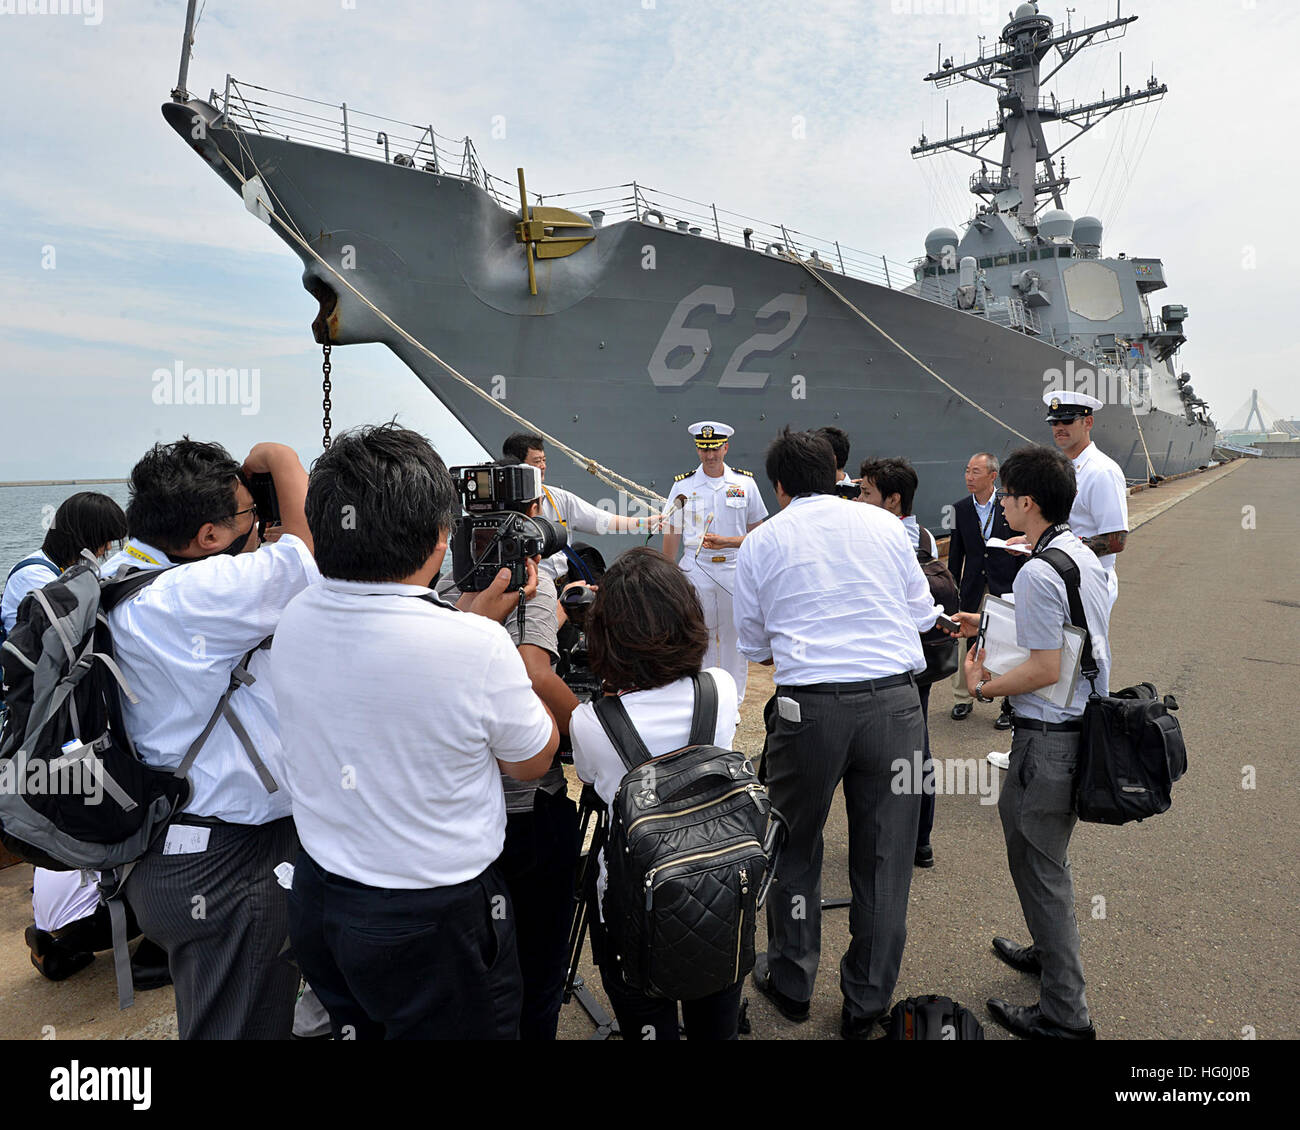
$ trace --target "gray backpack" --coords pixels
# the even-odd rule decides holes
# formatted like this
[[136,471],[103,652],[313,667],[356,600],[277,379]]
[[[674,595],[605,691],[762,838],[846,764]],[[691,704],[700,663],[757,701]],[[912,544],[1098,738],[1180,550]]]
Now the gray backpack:
[[106,902],[112,919],[122,1007],[130,1003],[130,977],[125,948],[125,913],[118,896],[134,862],[157,843],[191,796],[187,773],[222,716],[235,731],[269,793],[278,788],[229,702],[237,687],[254,681],[247,668],[256,647],[244,656],[207,723],[175,770],[155,768],[141,760],[123,723],[120,695],[138,701],[117,663],[107,613],[145,588],[167,570],[128,570],[104,581],[93,563],[75,565],[58,578],[23,598],[14,627],[0,649],[9,711],[0,730],[0,844],[31,864],[51,870],[100,872],[101,899]]

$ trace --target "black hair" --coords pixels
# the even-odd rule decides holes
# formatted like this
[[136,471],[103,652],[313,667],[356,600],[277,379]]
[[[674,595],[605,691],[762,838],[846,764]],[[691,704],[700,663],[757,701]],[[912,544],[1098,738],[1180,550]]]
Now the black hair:
[[848,436],[842,429],[832,426],[826,426],[817,430],[819,434],[825,437],[831,445],[834,455],[837,470],[841,471],[846,468],[850,449],[850,441]]
[[107,495],[99,492],[79,492],[66,499],[58,508],[42,544],[42,551],[62,570],[77,562],[83,549],[94,553],[107,544],[123,539],[127,532],[127,519],[119,504]]
[[314,555],[323,576],[352,581],[395,582],[410,576],[422,567],[460,516],[458,493],[443,461],[424,436],[391,422],[352,429],[340,434],[312,466],[304,508],[314,543]]
[[863,461],[860,470],[860,477],[871,481],[884,500],[894,493],[899,495],[901,517],[912,515],[915,494],[919,484],[918,476],[911,464],[901,458],[872,458]]
[[126,518],[129,534],[170,554],[186,548],[206,523],[225,523],[234,519],[237,510],[235,489],[242,476],[241,467],[220,444],[191,440],[186,434],[181,440],[166,444],[155,444],[131,470]]
[[793,432],[786,426],[769,445],[765,459],[766,475],[774,487],[779,483],[787,496],[794,497],[807,494],[834,494],[836,471],[834,450],[825,436],[813,431]]
[[699,671],[710,640],[698,594],[686,574],[658,550],[640,546],[623,553],[603,575],[585,623],[591,670],[601,678],[607,691],[646,690],[664,686]]
[[1002,464],[1000,474],[1004,493],[1019,496],[1030,496],[1036,502],[1044,520],[1053,524],[1067,522],[1077,491],[1076,473],[1072,462],[1059,450],[1040,445],[1033,445],[1015,450]]
[[507,437],[502,446],[502,455],[507,456],[512,456],[521,463],[525,462],[530,450],[545,450],[543,437],[537,434],[518,432]]

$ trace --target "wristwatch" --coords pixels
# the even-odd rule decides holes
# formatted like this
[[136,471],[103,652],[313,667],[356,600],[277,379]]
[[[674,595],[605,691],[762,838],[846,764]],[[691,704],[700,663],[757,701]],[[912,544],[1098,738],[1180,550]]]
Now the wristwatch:
[[995,702],[997,699],[985,697],[983,693],[983,686],[990,680],[982,679],[977,684],[975,690],[975,696],[978,701],[986,704]]

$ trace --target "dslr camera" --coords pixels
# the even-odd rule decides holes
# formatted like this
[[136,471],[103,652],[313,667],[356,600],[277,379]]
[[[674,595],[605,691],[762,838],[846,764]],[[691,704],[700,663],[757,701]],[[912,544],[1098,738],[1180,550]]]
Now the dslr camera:
[[451,537],[451,550],[456,587],[463,592],[479,592],[488,588],[502,568],[509,568],[512,577],[506,591],[517,591],[526,583],[526,559],[533,556],[547,557],[564,549],[567,539],[565,528],[542,518],[525,515],[532,503],[542,495],[540,469],[524,464],[483,464],[449,469],[466,511]]

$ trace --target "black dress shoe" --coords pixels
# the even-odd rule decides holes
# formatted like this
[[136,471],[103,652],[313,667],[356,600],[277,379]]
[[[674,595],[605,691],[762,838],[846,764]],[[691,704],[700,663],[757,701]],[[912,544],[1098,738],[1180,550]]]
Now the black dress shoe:
[[969,716],[973,711],[973,705],[967,702],[963,702],[955,705],[952,709],[950,717],[954,720],[963,720]]
[[759,954],[756,960],[752,978],[755,988],[768,999],[786,1019],[796,1023],[801,1023],[808,1020],[810,1013],[810,1005],[808,1001],[800,1002],[780,992],[772,983],[766,954]]
[[1004,708],[995,721],[994,725],[996,730],[1003,731],[1009,730],[1013,728],[1013,717],[1012,712],[1008,709]]
[[1042,1015],[1039,1005],[1017,1006],[1000,999],[989,999],[986,1005],[994,1020],[1013,1034],[1025,1039],[1051,1039],[1073,1041],[1096,1040],[1096,1027],[1090,1024],[1087,1028],[1067,1028],[1052,1021]]
[[75,974],[93,962],[95,955],[91,952],[70,950],[51,934],[32,925],[25,930],[25,939],[31,951],[30,958],[33,967],[47,979],[54,981],[61,981]]
[[1000,936],[993,938],[993,949],[1000,959],[1016,970],[1033,975],[1041,975],[1041,964],[1033,946],[1022,946],[1009,939]]
[[870,1039],[874,1037],[877,1025],[887,1031],[890,1013],[886,1011],[875,1017],[867,1019],[852,1019],[847,1009],[842,1007],[840,1033],[842,1039],[857,1041]]
[[935,860],[932,846],[927,844],[916,849],[914,860],[914,866],[918,868],[931,868],[935,866]]

